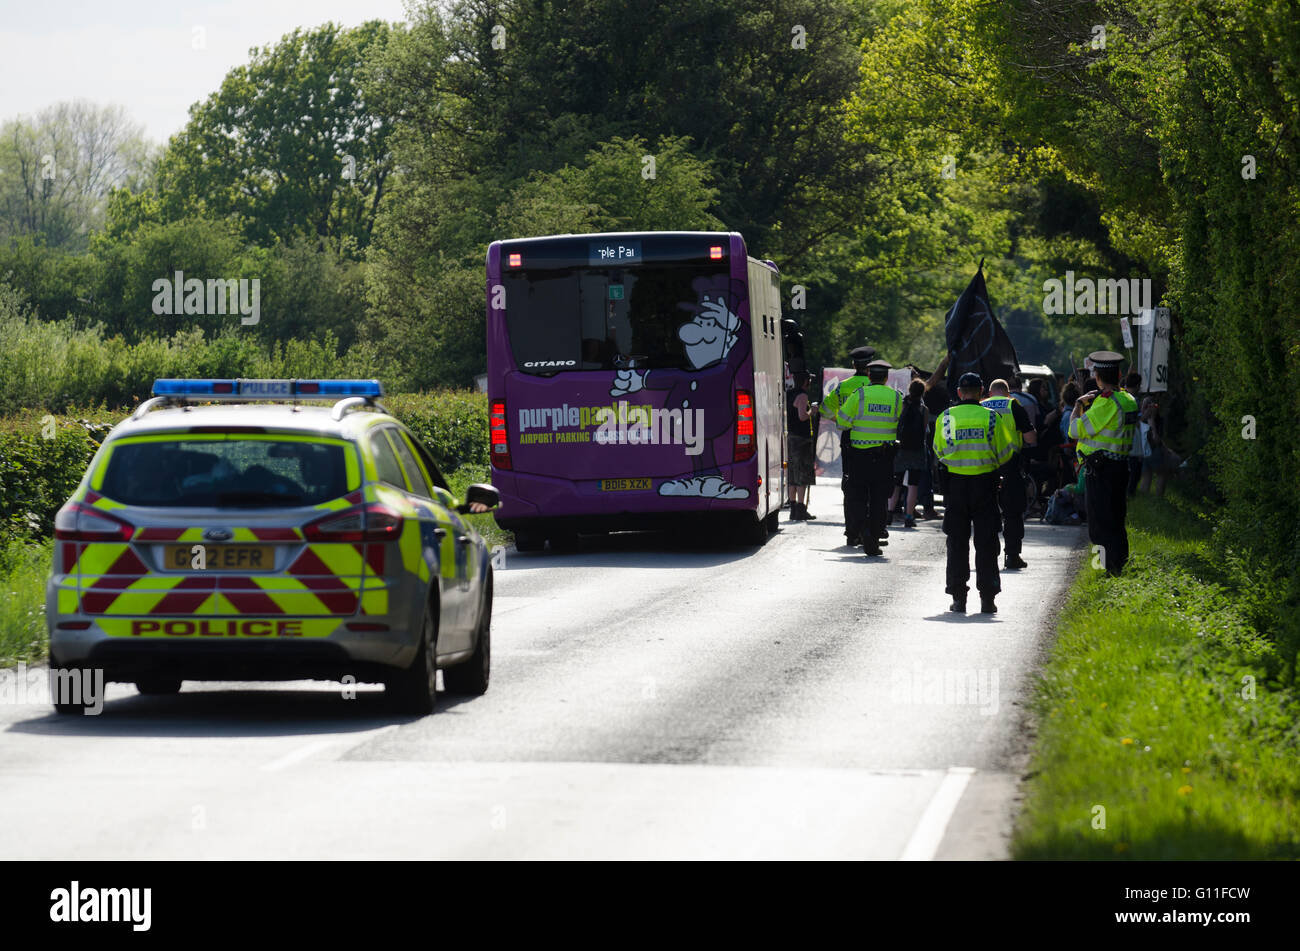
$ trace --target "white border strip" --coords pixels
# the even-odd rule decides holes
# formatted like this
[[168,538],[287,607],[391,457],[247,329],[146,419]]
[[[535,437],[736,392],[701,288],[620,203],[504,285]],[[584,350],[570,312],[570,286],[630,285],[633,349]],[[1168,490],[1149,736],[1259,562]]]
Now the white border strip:
[[927,806],[900,857],[901,861],[928,861],[933,859],[941,843],[952,816],[972,776],[976,771],[973,767],[950,767]]

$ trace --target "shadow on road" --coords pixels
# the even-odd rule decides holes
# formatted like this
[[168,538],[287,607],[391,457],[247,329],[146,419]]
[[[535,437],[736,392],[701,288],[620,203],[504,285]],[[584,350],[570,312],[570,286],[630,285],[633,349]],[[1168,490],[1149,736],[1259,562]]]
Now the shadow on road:
[[[651,530],[580,536],[563,549],[548,548],[541,552],[521,553],[511,548],[507,567],[514,569],[540,568],[557,565],[576,567],[656,567],[655,560],[639,559],[631,562],[627,556],[641,556],[674,555],[674,560],[665,563],[665,567],[717,567],[748,558],[761,549],[757,546],[739,544],[722,531]],[[680,558],[684,555],[689,558],[685,562]]]
[[[99,716],[58,715],[51,711],[8,725],[7,732],[60,736],[255,737],[331,735],[364,732],[390,725],[417,722],[418,717],[394,714],[387,705],[382,689],[359,685],[354,699],[344,699],[340,689],[285,689],[281,687],[223,689],[197,683],[170,697],[133,694],[106,701]],[[434,717],[481,698],[440,693]]]

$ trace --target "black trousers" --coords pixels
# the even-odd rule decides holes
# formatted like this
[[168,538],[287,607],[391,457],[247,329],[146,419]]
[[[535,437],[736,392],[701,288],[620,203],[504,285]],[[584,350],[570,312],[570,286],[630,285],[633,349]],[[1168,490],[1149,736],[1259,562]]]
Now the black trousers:
[[970,573],[969,554],[972,532],[974,536],[976,584],[982,597],[992,597],[1000,591],[998,525],[999,519],[998,496],[998,476],[996,472],[977,475],[949,474],[943,523],[947,544],[946,592],[964,600],[967,592]]
[[1008,558],[1019,556],[1024,538],[1024,515],[1027,503],[1027,494],[1025,478],[1020,467],[1020,458],[1015,458],[1000,471],[1000,485],[998,493],[998,502],[1001,512],[1004,547]]
[[850,528],[849,477],[850,473],[851,459],[849,452],[850,446],[847,430],[840,430],[841,465],[842,473],[841,484],[846,538],[852,539],[854,535]]
[[1090,542],[1103,548],[1103,565],[1109,574],[1118,576],[1128,560],[1129,549],[1126,529],[1127,491],[1129,469],[1127,460],[1096,456],[1088,460],[1085,478],[1085,500]]
[[888,502],[893,490],[893,471],[894,449],[888,446],[869,449],[849,447],[845,451],[845,458],[850,460],[846,491],[846,531],[850,538],[860,537],[866,549],[876,548],[876,541],[885,528]]
[[1142,471],[1142,458],[1131,455],[1128,460],[1128,472],[1127,495],[1130,498],[1135,496],[1139,485]]

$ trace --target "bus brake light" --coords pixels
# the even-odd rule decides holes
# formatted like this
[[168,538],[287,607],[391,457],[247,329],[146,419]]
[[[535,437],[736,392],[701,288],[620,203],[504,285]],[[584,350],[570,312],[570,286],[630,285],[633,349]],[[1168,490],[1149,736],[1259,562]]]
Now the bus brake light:
[[512,267],[519,267],[522,263],[522,257],[521,253],[510,253],[508,256],[508,264]]
[[512,469],[512,463],[509,445],[506,421],[506,408],[504,400],[492,400],[490,406],[490,424],[491,460],[494,467],[508,470]]
[[734,454],[734,462],[745,461],[753,457],[756,449],[755,434],[754,406],[752,392],[738,388],[736,392],[736,424]]
[[718,260],[722,258],[723,254],[723,246],[715,245],[710,247],[709,254],[710,258],[714,260]]

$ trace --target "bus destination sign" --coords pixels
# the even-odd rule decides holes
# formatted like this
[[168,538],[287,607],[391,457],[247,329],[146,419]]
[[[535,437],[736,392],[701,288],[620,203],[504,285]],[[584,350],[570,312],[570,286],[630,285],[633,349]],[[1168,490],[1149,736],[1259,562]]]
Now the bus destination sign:
[[629,241],[589,241],[589,266],[614,264],[627,265],[636,265],[642,263],[642,249],[640,240]]

